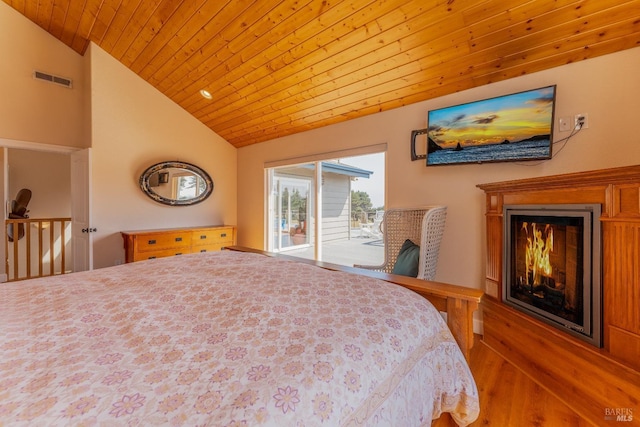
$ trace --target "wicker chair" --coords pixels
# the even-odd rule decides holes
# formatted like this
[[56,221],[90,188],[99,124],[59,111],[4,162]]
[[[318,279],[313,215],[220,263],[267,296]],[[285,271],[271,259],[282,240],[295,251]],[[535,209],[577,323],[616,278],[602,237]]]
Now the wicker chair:
[[394,267],[399,251],[406,239],[409,239],[420,246],[420,258],[417,278],[425,280],[432,280],[435,276],[437,265],[440,244],[444,230],[446,215],[446,206],[426,206],[428,207],[405,209],[390,209],[385,212],[382,224],[385,246],[385,263],[379,266],[361,265],[353,265],[357,267],[391,273]]

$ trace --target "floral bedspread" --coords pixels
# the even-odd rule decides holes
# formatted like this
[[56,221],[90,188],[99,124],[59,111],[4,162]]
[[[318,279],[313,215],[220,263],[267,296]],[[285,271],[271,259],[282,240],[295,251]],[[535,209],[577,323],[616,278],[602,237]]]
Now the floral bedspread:
[[438,312],[425,299],[399,286],[353,274],[328,271],[309,265],[255,254],[224,251],[145,261],[86,272],[29,281],[0,284],[0,425],[33,425],[318,426],[426,426],[443,412],[450,412],[462,426],[476,420],[479,410],[477,389],[464,358]]

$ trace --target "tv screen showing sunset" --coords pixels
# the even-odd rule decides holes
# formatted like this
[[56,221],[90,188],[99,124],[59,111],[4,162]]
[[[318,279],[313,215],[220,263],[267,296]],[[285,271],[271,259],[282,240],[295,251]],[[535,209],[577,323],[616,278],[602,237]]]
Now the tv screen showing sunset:
[[555,86],[542,88],[430,111],[428,117],[427,165],[465,163],[547,159],[551,157],[551,146],[555,92]]

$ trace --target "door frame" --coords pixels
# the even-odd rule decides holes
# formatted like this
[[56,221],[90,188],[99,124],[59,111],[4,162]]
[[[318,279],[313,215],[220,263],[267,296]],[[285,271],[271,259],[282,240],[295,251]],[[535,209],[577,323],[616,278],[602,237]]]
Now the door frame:
[[70,156],[71,180],[70,186],[71,198],[72,238],[73,272],[84,271],[93,269],[93,232],[91,217],[91,148],[74,151]]
[[[276,168],[272,168],[272,190],[271,195],[273,199],[270,201],[271,207],[271,216],[267,222],[267,234],[271,240],[268,243],[269,250],[275,252],[279,252],[311,245],[313,241],[313,236],[312,231],[309,226],[309,219],[313,217],[312,212],[310,212],[311,207],[314,206],[313,194],[314,188],[313,177],[309,177],[286,175],[276,175],[275,170]],[[305,214],[305,220],[307,224],[307,241],[300,244],[293,243],[287,246],[282,247],[282,229],[279,223],[283,220],[282,205],[282,200],[283,186],[297,186],[302,186],[306,185],[307,195]],[[289,228],[291,228],[291,212],[288,212],[287,223]],[[277,233],[278,244],[273,240],[276,233]]]
[[[71,155],[86,148],[71,147],[27,141],[0,138],[0,146],[3,150],[3,162],[2,166],[3,170],[3,200],[5,208],[10,198],[8,191],[8,149],[14,149],[40,151]],[[6,281],[6,263],[2,263],[0,267],[0,282]],[[4,241],[5,237],[5,226],[0,227],[0,241]],[[0,245],[0,252],[2,259],[6,259],[6,254],[4,254],[4,245]],[[92,251],[89,249],[89,266],[92,266]],[[86,176],[86,182],[90,183],[90,176]],[[78,195],[71,194],[72,199]],[[5,209],[4,217],[6,218],[7,213]],[[92,246],[91,239],[88,247]],[[72,244],[72,251],[75,251]],[[76,264],[74,259],[74,265]]]

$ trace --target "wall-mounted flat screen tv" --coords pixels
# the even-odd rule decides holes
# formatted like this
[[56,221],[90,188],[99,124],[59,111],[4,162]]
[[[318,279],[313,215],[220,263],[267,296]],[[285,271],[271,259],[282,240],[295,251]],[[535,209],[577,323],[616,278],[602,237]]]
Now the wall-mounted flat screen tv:
[[550,86],[434,110],[428,112],[427,147],[426,166],[437,165],[551,159],[556,86]]

